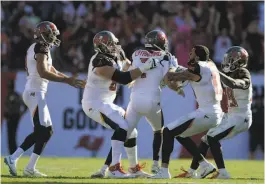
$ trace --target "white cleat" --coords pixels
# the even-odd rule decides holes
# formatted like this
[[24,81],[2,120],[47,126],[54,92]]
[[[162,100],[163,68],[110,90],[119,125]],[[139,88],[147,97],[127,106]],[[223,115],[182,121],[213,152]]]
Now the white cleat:
[[40,172],[36,169],[31,169],[25,168],[23,174],[24,176],[31,177],[47,177],[47,175]]
[[152,175],[147,173],[142,170],[143,167],[144,169],[145,165],[146,164],[141,165],[141,167],[138,163],[136,166],[128,169],[128,173],[133,176],[137,178],[144,178],[151,177]]
[[153,163],[152,168],[151,166],[151,171],[153,174],[157,174],[159,172],[160,168],[158,164]]
[[167,168],[161,168],[157,174],[149,178],[154,179],[171,179],[171,174],[169,173],[169,169]]
[[116,163],[118,164],[109,167],[108,174],[108,178],[134,178],[134,176],[130,175],[125,172],[121,166],[121,164],[120,163]]
[[100,170],[91,175],[91,178],[104,178],[106,175],[107,170]]
[[16,161],[11,159],[11,156],[8,156],[4,158],[4,162],[9,168],[9,173],[13,176],[17,176],[16,165]]
[[200,165],[199,168],[199,170],[197,174],[197,177],[195,178],[204,178],[210,174],[216,171],[216,169],[213,164],[212,164],[208,162],[204,165]]
[[224,172],[217,172],[210,177],[209,179],[230,179],[231,178],[230,174],[226,171]]

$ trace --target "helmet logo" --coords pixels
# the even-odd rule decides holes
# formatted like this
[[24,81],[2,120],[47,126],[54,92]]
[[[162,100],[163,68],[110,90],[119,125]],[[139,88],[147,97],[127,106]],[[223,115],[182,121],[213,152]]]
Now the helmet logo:
[[97,36],[94,40],[94,44],[98,44],[102,43],[107,44],[108,38],[108,37],[100,35],[101,36]]

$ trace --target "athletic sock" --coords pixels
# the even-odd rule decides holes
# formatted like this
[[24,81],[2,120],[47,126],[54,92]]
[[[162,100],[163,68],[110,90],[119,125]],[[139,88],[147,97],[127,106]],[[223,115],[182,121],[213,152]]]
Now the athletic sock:
[[30,160],[27,166],[28,169],[35,170],[36,165],[38,160],[40,156],[34,153],[32,153],[30,159]]

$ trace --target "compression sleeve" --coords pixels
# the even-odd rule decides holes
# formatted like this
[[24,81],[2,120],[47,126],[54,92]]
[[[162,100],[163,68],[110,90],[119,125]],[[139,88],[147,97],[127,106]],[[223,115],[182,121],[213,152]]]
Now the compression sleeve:
[[132,80],[130,72],[131,71],[123,72],[116,69],[112,77],[112,80],[118,83],[125,85],[130,84],[128,83],[132,82]]

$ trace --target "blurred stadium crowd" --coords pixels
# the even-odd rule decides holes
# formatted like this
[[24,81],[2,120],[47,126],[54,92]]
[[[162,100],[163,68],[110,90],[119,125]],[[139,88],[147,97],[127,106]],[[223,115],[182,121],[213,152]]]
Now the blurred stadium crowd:
[[91,2],[67,1],[48,2],[38,1],[18,2],[6,1],[1,3],[1,21],[2,25],[1,32],[1,47],[2,71],[8,71],[24,69],[24,60],[28,46],[30,45],[33,39],[33,30],[36,24],[41,21],[46,20],[54,22],[57,26],[61,33],[60,38],[62,41],[61,47],[52,49],[53,58],[55,67],[62,71],[79,72],[86,72],[90,57],[93,53],[93,49],[92,40],[95,33],[102,30],[111,30],[119,39],[128,57],[132,54],[135,48],[142,46],[145,34],[152,29],[162,29],[168,35],[170,42],[170,51],[177,56],[179,63],[185,65],[188,58],[188,53],[193,44],[202,44],[208,46],[211,50],[211,56],[218,65],[222,61],[223,55],[228,48],[233,45],[240,45],[247,49],[250,54],[249,67],[252,72],[263,72],[264,64],[264,2],[230,2],[206,2],[202,1],[194,2],[158,2],[154,1],[136,2],[131,1],[127,2],[122,1],[118,2],[104,1]]

